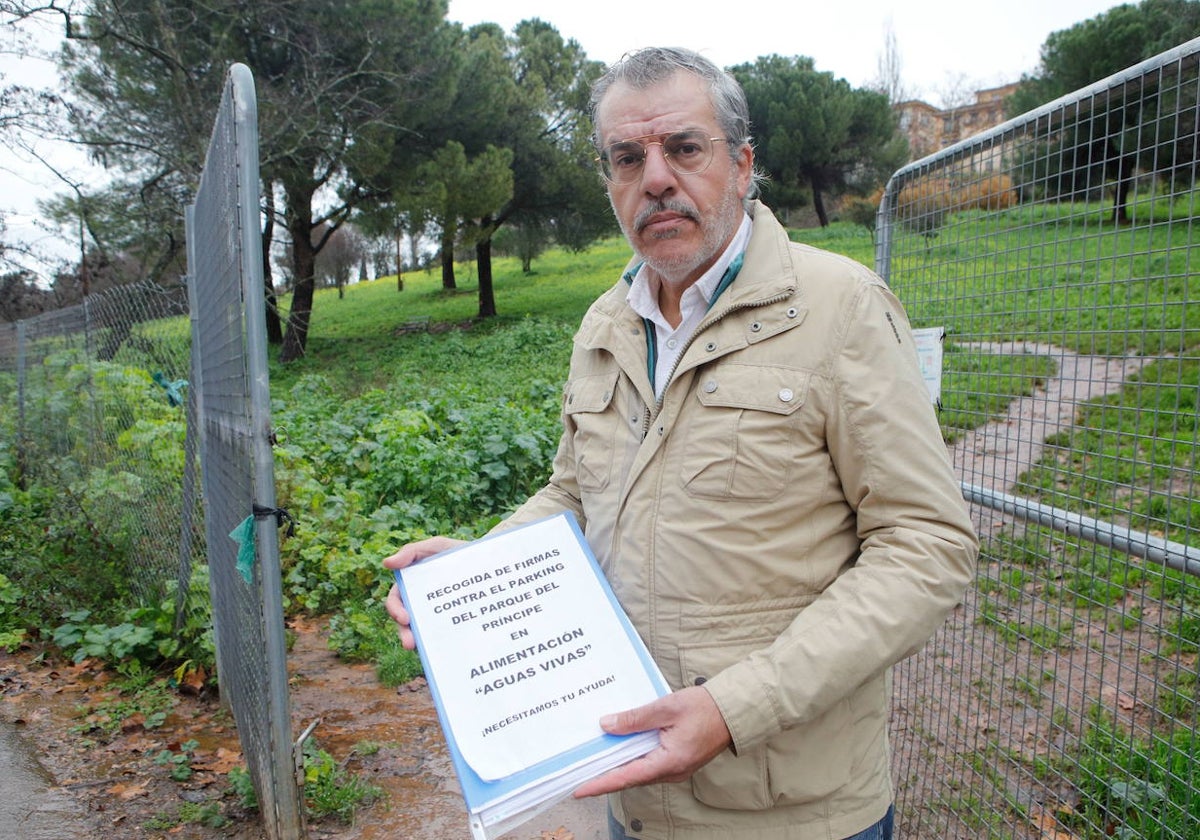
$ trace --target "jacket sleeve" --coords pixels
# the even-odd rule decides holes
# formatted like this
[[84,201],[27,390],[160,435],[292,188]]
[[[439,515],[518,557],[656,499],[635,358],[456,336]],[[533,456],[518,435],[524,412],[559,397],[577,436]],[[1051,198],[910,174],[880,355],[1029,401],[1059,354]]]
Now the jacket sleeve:
[[714,675],[705,684],[719,706],[733,736],[735,751],[751,747],[785,729],[808,722],[899,660],[919,650],[959,602],[973,576],[978,543],[922,378],[907,319],[897,299],[873,274],[843,311],[825,387],[827,446],[847,502],[855,513],[860,553],[812,603],[801,611],[774,643]]

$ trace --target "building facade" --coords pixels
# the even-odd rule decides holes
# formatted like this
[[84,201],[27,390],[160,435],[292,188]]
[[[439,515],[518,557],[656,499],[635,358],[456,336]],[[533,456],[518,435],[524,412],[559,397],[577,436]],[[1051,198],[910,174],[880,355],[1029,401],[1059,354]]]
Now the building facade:
[[939,109],[920,100],[909,100],[896,105],[895,109],[899,115],[899,127],[909,140],[910,160],[918,160],[980,132],[994,127],[1005,121],[1004,100],[1017,90],[1018,82],[1002,86],[976,91],[974,103],[947,109]]

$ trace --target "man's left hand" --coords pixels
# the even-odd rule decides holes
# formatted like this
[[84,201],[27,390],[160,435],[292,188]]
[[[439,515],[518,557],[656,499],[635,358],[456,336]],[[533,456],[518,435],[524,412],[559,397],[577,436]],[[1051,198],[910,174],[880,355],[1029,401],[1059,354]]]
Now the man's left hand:
[[731,744],[732,738],[717,705],[707,691],[698,687],[688,687],[640,707],[602,718],[600,722],[603,729],[610,734],[621,735],[656,729],[660,731],[660,745],[647,754],[584,784],[573,793],[576,798],[605,794],[631,787],[656,783],[684,781]]

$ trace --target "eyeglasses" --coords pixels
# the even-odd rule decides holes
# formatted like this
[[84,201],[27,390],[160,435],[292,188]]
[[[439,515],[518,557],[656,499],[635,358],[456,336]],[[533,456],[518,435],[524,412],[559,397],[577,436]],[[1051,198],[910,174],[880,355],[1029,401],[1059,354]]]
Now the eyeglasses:
[[[648,135],[611,144],[603,149],[596,161],[604,177],[611,183],[617,185],[632,183],[641,177],[649,146],[660,145],[666,163],[678,174],[697,174],[706,170],[712,161],[714,142],[727,142],[725,138],[716,137],[710,138],[695,130],[689,130],[666,135]],[[662,139],[643,142],[647,137],[662,137]]]

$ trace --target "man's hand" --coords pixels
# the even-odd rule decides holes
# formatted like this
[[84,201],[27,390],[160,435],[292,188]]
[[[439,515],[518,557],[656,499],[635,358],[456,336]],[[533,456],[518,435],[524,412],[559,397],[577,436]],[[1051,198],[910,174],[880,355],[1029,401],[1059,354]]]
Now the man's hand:
[[[463,541],[437,536],[418,542],[407,544],[394,554],[384,559],[383,564],[386,569],[398,570],[420,560],[462,544]],[[411,620],[401,600],[398,587],[394,582],[386,599],[385,606],[390,616],[398,624],[398,631],[403,647],[410,650],[415,649],[415,638],[410,628]]]
[[720,711],[709,693],[702,688],[688,687],[637,708],[602,718],[601,726],[607,733],[620,735],[655,729],[660,729],[660,745],[649,753],[584,784],[573,793],[576,798],[605,794],[631,787],[656,783],[684,781],[731,744],[732,739]]

